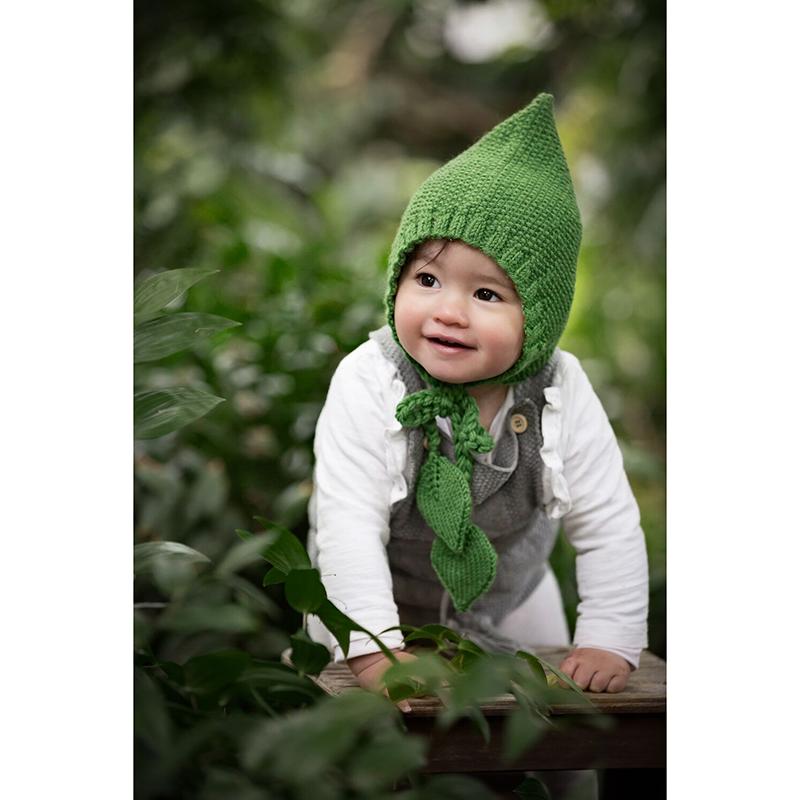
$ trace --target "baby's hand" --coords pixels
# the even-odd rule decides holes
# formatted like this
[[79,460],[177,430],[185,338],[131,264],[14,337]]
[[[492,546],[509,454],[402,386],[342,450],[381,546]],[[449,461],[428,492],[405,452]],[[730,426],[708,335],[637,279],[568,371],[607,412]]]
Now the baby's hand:
[[[361,687],[369,691],[378,691],[383,673],[393,664],[384,654],[371,654],[347,660],[351,670],[358,680]],[[401,650],[393,650],[395,657],[401,662],[417,660],[416,656]],[[410,711],[411,707],[407,700],[401,700],[397,704],[402,712]],[[388,697],[388,691],[384,689],[383,694]]]
[[[569,653],[559,665],[559,669],[569,677],[583,690],[587,689],[591,692],[605,692],[614,693],[622,691],[627,683],[631,670],[630,664],[623,658],[607,651],[591,648],[578,648]],[[559,678],[559,685],[566,688],[566,684]]]

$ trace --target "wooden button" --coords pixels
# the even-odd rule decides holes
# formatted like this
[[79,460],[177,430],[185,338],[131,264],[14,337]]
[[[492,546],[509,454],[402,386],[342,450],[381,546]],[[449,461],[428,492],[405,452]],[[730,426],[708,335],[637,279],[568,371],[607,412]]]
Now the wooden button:
[[427,435],[426,435],[423,440],[423,445],[424,449],[428,450],[429,448],[429,444]]
[[528,427],[528,422],[525,416],[521,414],[513,414],[510,419],[510,423],[513,430],[518,434],[524,433]]

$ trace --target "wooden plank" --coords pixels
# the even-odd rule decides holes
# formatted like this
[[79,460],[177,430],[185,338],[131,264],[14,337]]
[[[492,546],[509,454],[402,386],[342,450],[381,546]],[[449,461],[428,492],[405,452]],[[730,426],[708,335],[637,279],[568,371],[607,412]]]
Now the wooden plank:
[[[645,650],[641,656],[639,669],[633,672],[624,691],[615,694],[586,692],[596,708],[608,714],[630,715],[635,714],[664,714],[666,710],[666,662]],[[347,691],[360,690],[358,682],[345,664],[329,664],[314,681],[328,694],[335,696]],[[436,697],[410,698],[411,711],[406,713],[405,717],[435,717],[442,708],[442,702]],[[518,707],[512,694],[505,694],[486,701],[480,705],[486,716],[505,716]],[[536,651],[538,656],[557,666],[569,651],[564,648],[541,648]],[[551,706],[551,713],[555,715],[572,715],[586,713],[586,709],[580,705],[566,702]],[[284,659],[288,664],[288,650],[284,655]]]
[[566,715],[559,719],[559,728],[548,733],[538,742],[512,762],[502,761],[504,717],[500,716],[489,717],[490,741],[486,743],[471,721],[461,719],[446,731],[436,730],[433,719],[405,716],[406,725],[410,733],[422,735],[428,739],[427,761],[421,771],[429,773],[594,769],[663,769],[666,765],[666,730],[664,714],[635,714],[611,715],[614,727],[606,731],[585,725],[586,716]]

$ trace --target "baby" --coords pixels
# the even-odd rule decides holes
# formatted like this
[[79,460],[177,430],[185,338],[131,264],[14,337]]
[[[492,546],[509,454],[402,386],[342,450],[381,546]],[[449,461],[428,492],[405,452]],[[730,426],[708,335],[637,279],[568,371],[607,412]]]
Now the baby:
[[[621,692],[647,643],[648,570],[640,518],[612,428],[577,358],[557,347],[572,303],[581,227],[573,186],[553,118],[552,97],[544,93],[428,178],[406,208],[390,256],[385,325],[339,363],[316,428],[314,486],[309,509],[309,551],[334,604],[376,635],[397,624],[445,623],[489,651],[504,652],[548,646],[573,646],[559,667],[582,688],[594,692]],[[571,645],[559,589],[548,560],[560,527],[575,550],[580,603],[575,634]],[[389,662],[371,638],[353,634],[347,662],[363,687],[376,688]],[[344,653],[315,617],[309,619],[309,633],[332,649],[336,662],[344,661]],[[402,634],[392,630],[379,637],[402,661],[415,658],[403,651]]]

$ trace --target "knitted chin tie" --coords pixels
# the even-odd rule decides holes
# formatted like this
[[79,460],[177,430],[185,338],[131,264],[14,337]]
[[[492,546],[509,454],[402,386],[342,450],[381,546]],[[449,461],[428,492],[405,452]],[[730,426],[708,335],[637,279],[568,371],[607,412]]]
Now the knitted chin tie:
[[[488,590],[496,576],[497,554],[483,531],[471,522],[472,500],[470,487],[473,465],[471,452],[482,453],[491,452],[495,441],[480,424],[478,407],[474,398],[460,386],[445,384],[408,395],[397,406],[396,419],[406,427],[422,426],[428,438],[429,454],[421,468],[416,490],[416,502],[422,516],[436,534],[431,551],[431,563],[440,580],[452,599],[457,612],[466,612],[474,601]],[[435,416],[450,417],[452,423],[456,463],[439,453],[440,436]]]

